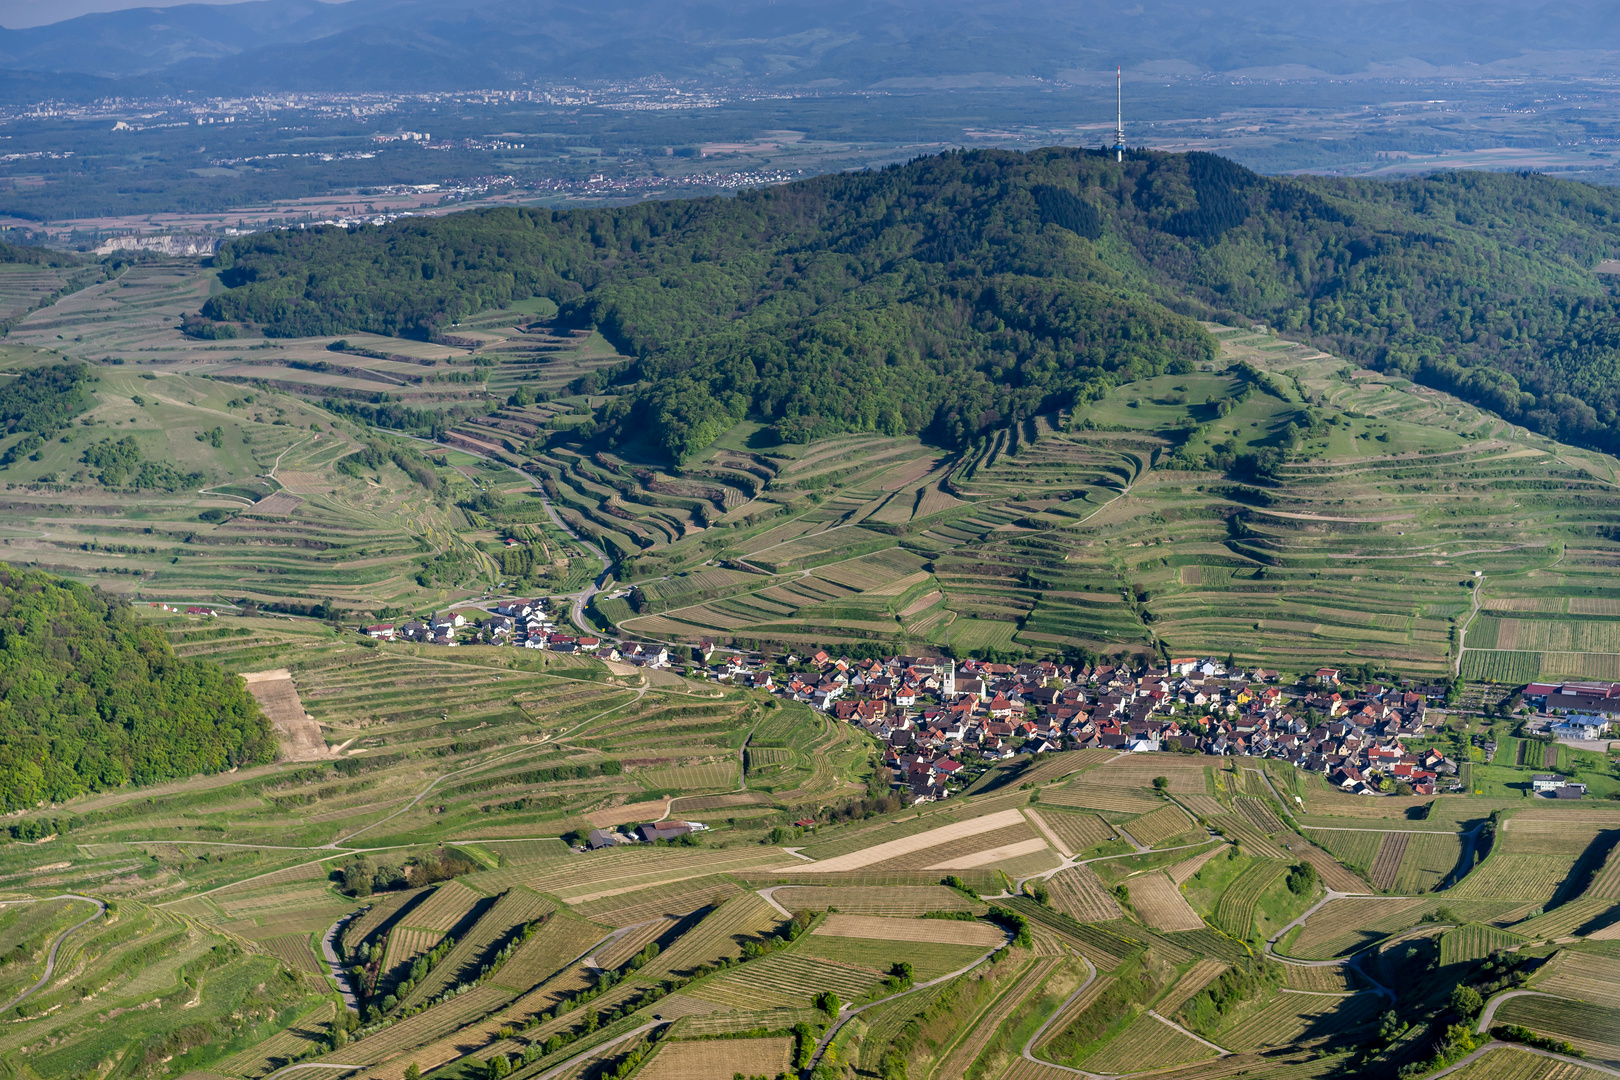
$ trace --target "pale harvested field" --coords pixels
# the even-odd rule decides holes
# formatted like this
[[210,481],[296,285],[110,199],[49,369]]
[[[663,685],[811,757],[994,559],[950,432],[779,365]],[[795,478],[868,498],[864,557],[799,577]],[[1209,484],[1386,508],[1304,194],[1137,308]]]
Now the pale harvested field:
[[1156,929],[1171,931],[1202,929],[1205,924],[1182,895],[1178,887],[1163,873],[1149,873],[1128,879],[1131,903],[1146,923]]
[[879,844],[862,850],[811,863],[799,862],[772,870],[779,873],[829,873],[859,869],[883,861],[994,830],[1024,824],[1024,818],[1017,809],[1010,809]]
[[933,864],[924,869],[931,870],[971,869],[1049,850],[1045,839],[1037,838],[1018,841],[987,850],[947,859]]
[[638,1080],[715,1080],[733,1075],[776,1077],[789,1069],[793,1040],[790,1036],[767,1039],[735,1039],[667,1042],[638,1073]]
[[998,928],[983,923],[940,919],[908,919],[835,913],[828,916],[813,932],[812,936],[823,936],[978,946],[989,948],[1002,944],[1006,939],[1005,933]]
[[289,671],[285,669],[246,673],[242,677],[267,718],[271,721],[279,740],[281,757],[286,760],[299,761],[323,759],[331,756],[318,724],[305,710]]

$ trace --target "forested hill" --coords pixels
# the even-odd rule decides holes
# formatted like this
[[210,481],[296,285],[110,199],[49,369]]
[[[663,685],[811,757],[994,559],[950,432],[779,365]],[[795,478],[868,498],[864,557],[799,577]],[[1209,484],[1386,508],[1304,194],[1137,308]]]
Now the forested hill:
[[214,665],[177,658],[160,630],[139,624],[128,605],[75,583],[0,563],[0,802],[7,812],[135,781],[144,783],[268,761],[275,755],[274,734],[241,680]]
[[1459,393],[1514,420],[1562,438],[1620,451],[1620,325],[1615,297],[1591,272],[1600,260],[1620,255],[1620,192],[1530,175],[1463,173],[1395,183],[1259,176],[1214,155],[1131,152],[1121,165],[1108,153],[1054,149],[949,153],[876,172],[826,176],[735,197],[566,212],[496,210],[358,229],[271,233],[234,241],[218,255],[229,291],[208,301],[207,317],[256,323],[273,335],[336,334],[360,330],[426,336],[460,315],[536,293],[560,301],[565,318],[593,324],[637,361],[619,376],[628,392],[605,408],[599,433],[610,442],[647,430],[676,459],[692,452],[738,416],[759,415],[792,441],[848,429],[918,432],[950,446],[1027,415],[1103,392],[1119,381],[1211,356],[1212,343],[1186,315],[1263,320],[1356,360]]

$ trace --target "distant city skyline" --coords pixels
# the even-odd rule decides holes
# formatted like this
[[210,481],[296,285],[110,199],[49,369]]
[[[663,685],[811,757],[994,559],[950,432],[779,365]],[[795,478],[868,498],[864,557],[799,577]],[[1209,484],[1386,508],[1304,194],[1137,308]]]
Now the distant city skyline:
[[[187,3],[218,5],[243,3],[249,0],[182,0],[176,3],[153,3],[148,0],[0,0],[0,26],[9,29],[21,29],[59,22],[89,14],[145,7],[172,7]],[[328,3],[342,3],[348,0],[321,0]]]

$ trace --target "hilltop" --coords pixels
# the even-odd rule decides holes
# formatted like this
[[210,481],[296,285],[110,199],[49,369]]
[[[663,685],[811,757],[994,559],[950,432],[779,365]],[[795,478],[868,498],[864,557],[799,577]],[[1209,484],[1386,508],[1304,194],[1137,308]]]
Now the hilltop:
[[226,290],[201,308],[225,333],[245,324],[279,337],[364,332],[433,338],[466,314],[539,295],[560,304],[564,324],[596,326],[632,362],[606,375],[618,397],[598,411],[597,438],[610,447],[643,437],[678,464],[738,420],[765,421],[779,440],[797,443],[852,430],[914,435],[955,448],[1034,416],[1098,399],[1123,382],[1209,360],[1214,345],[1187,316],[1243,325],[1254,319],[1361,364],[1457,394],[1548,435],[1609,450],[1617,444],[1615,383],[1604,376],[1615,353],[1616,300],[1592,269],[1620,248],[1620,192],[1531,176],[1449,174],[1392,184],[1260,176],[1213,155],[1132,152],[1123,164],[1095,151],[954,152],[871,173],[828,176],[726,198],[572,212],[498,210],[371,228],[270,233],[227,244],[217,256]]

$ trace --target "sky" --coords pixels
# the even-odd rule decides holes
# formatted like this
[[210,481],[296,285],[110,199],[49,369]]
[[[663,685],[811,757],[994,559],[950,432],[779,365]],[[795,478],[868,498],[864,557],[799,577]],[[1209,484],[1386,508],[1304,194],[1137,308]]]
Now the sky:
[[[159,7],[176,6],[180,3],[235,3],[243,0],[160,0],[156,4],[150,0],[0,0],[0,27],[18,29],[57,22],[86,14],[141,7]],[[343,2],[343,0],[326,0],[326,2]]]

